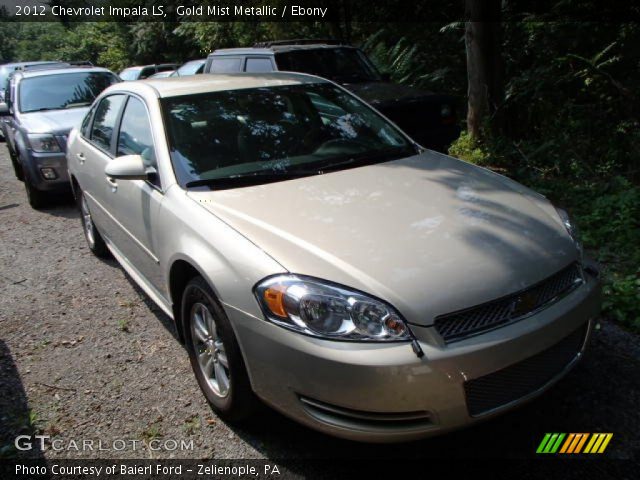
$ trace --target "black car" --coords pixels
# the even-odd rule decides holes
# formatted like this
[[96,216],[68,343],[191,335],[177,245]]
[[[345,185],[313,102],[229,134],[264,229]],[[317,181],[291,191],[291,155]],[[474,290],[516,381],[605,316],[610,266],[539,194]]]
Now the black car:
[[360,97],[379,110],[398,125],[421,145],[435,150],[444,151],[460,134],[456,113],[456,102],[454,97],[444,94],[438,94],[391,82],[380,73],[363,51],[355,47],[326,41],[304,41],[296,40],[261,43],[249,48],[219,49],[208,55],[203,73],[216,73],[289,71],[318,75],[340,84]]

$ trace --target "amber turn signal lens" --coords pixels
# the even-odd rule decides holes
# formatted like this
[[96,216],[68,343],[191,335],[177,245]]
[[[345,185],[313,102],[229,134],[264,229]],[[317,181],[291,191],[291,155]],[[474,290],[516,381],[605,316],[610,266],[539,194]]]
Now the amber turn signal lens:
[[284,294],[286,290],[286,287],[281,285],[277,285],[270,287],[264,291],[264,299],[266,304],[273,314],[277,315],[281,317],[287,317],[287,314],[285,310],[283,301]]

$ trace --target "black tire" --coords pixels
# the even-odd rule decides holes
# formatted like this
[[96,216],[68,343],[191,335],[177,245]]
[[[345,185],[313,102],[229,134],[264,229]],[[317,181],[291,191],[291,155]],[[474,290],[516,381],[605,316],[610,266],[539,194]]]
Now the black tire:
[[77,193],[77,203],[80,213],[84,236],[89,248],[94,255],[100,258],[109,258],[111,255],[104,241],[92,219],[88,204],[82,190],[78,186]]
[[[181,312],[187,349],[192,367],[201,390],[218,416],[227,421],[238,422],[246,419],[254,413],[259,404],[258,400],[252,390],[242,355],[230,322],[224,311],[217,301],[214,293],[205,280],[199,276],[194,278],[187,284],[182,297]],[[195,322],[194,311],[202,306],[206,307],[210,313],[215,324],[215,332],[214,336],[221,340],[228,367],[228,388],[225,395],[220,395],[212,385],[212,381],[217,383],[216,378],[206,376],[198,360],[197,348],[192,331]]]
[[24,181],[24,173],[22,167],[18,161],[15,155],[11,154],[11,151],[10,153],[10,157],[16,178],[20,181]]
[[30,205],[33,209],[39,210],[45,207],[47,203],[48,197],[46,193],[34,187],[28,175],[26,175],[23,179],[28,201]]

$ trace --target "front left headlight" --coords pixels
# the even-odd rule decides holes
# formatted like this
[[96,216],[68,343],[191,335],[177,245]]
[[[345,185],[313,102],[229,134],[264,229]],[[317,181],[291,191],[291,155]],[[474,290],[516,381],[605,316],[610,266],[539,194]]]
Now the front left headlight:
[[582,261],[583,249],[578,230],[576,224],[572,220],[568,213],[564,209],[556,208],[556,210],[560,218],[568,233],[571,237],[576,245],[580,255],[580,258]]
[[31,147],[34,152],[43,153],[53,153],[60,152],[60,147],[54,136],[50,134],[29,134],[28,137],[29,143]]
[[396,310],[388,304],[364,294],[312,278],[289,275],[281,275],[264,280],[255,286],[254,293],[267,319],[277,325],[309,335],[329,339],[340,340],[384,342],[389,341],[412,341],[408,326]]

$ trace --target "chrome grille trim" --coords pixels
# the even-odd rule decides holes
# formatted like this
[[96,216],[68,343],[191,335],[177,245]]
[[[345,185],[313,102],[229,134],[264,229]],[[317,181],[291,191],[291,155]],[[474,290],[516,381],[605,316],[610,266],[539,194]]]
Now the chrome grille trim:
[[466,309],[439,316],[435,319],[434,326],[446,343],[458,341],[471,336],[480,334],[525,318],[542,310],[560,299],[585,282],[582,270],[578,263],[573,263],[560,271],[544,280],[528,288],[502,298]]

